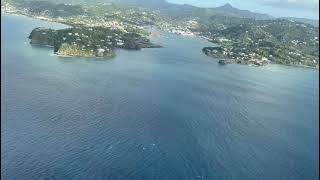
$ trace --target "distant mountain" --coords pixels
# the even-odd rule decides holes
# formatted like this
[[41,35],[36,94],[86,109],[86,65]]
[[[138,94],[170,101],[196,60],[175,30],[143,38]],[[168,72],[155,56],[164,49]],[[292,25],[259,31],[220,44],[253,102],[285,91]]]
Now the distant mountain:
[[147,8],[157,9],[170,8],[176,5],[167,2],[166,0],[113,0],[114,3],[119,4],[131,5],[135,6],[139,6]]
[[[259,13],[252,12],[248,10],[242,10],[234,7],[228,3],[222,6],[214,8],[202,8],[186,4],[181,5],[170,3],[165,0],[41,0],[44,1],[49,1],[54,3],[79,4],[86,4],[109,3],[113,3],[123,5],[138,6],[146,8],[153,9],[161,10],[169,15],[184,17],[189,17],[193,16],[201,18],[207,17],[216,14],[220,14],[230,16],[241,17],[246,18],[250,18],[258,20],[265,20],[276,19],[272,16],[267,14]],[[291,20],[308,24],[319,27],[319,21],[310,19],[302,18],[287,17],[279,18],[278,19],[282,19]],[[1,0],[1,4],[4,1],[22,2],[23,1],[35,1],[33,0]]]
[[228,3],[220,7],[212,8],[202,8],[190,5],[185,4],[181,5],[170,3],[165,0],[114,0],[113,2],[120,4],[125,4],[130,5],[139,6],[147,8],[165,10],[178,10],[186,12],[190,12],[188,13],[193,14],[196,12],[196,14],[202,14],[199,12],[203,11],[203,13],[208,14],[208,12],[210,12],[209,14],[216,13],[233,16],[248,18],[251,18],[259,20],[273,19],[275,18],[270,15],[266,14],[255,13],[247,10],[241,10],[234,7]]
[[228,15],[236,16],[240,17],[251,18],[259,20],[264,20],[273,19],[275,18],[270,15],[266,14],[256,13],[246,10],[241,10],[234,7],[228,3],[224,5],[219,7],[214,8],[215,11],[218,12]]
[[309,19],[303,18],[287,17],[283,17],[278,19],[283,19],[295,21],[304,23],[313,25],[314,26],[319,27],[319,20]]

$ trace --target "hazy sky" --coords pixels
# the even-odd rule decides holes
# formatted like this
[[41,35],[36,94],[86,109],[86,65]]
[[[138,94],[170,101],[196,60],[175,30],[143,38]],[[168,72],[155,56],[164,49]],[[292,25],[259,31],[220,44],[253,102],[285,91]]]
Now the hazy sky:
[[276,17],[288,17],[286,16],[295,17],[301,17],[314,19],[318,19],[319,13],[319,0],[166,0],[169,2],[181,4],[190,4],[203,7],[214,7],[223,5],[229,3],[235,7],[248,10],[255,12],[266,13],[272,15]]

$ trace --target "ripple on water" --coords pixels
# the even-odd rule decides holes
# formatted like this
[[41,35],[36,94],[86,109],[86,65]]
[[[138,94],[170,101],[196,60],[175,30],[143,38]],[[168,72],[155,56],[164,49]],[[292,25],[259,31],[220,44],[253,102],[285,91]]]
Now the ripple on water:
[[106,61],[96,61],[83,58],[63,59],[49,55],[51,50],[27,46],[24,39],[35,26],[46,26],[48,23],[23,17],[2,16],[2,22],[7,24],[1,34],[10,37],[11,41],[1,42],[7,44],[3,49],[6,58],[1,63],[2,115],[1,129],[2,143],[1,156],[4,167],[1,171],[1,176],[8,180],[25,179],[133,179],[161,180],[172,179],[257,179],[263,177],[267,179],[315,179],[319,178],[318,163],[318,105],[316,100],[318,96],[318,71],[274,65],[259,68],[237,65],[219,66],[216,60],[203,55],[201,50],[206,42],[192,38],[181,37],[170,34],[164,34],[167,38],[160,37],[155,40],[166,47],[159,49],[147,49],[140,52],[120,50],[116,58]]

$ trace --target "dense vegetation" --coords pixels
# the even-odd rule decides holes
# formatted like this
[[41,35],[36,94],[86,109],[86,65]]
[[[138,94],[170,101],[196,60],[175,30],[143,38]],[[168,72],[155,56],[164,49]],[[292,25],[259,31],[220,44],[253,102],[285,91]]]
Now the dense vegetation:
[[63,17],[80,15],[84,15],[85,13],[84,9],[79,5],[56,4],[51,2],[45,1],[21,1],[23,0],[15,2],[18,8],[22,8],[35,15],[39,15],[55,17]]
[[207,48],[203,49],[206,54],[212,56],[241,60],[260,59],[264,57],[276,63],[291,65],[298,65],[317,66],[319,62],[319,53],[318,28],[310,25],[286,20],[258,20],[239,18],[234,18],[215,16],[210,19],[214,21],[203,21],[198,30],[203,34],[210,37],[214,43],[220,44],[221,48]]
[[29,37],[31,40],[31,44],[38,45],[50,46],[54,47],[54,52],[60,54],[67,55],[90,56],[109,56],[114,53],[114,49],[118,48],[129,49],[133,49],[138,50],[142,48],[155,48],[160,46],[152,44],[148,39],[138,34],[131,32],[125,32],[115,29],[108,28],[102,27],[86,28],[78,27],[64,29],[60,30],[56,30],[41,28],[37,28],[32,31]]

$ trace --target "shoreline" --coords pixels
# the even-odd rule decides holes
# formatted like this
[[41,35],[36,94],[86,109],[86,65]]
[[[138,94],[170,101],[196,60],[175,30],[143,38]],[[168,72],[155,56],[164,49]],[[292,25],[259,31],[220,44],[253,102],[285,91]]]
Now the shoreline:
[[[75,25],[70,24],[60,21],[48,18],[44,18],[27,14],[16,12],[5,12],[1,13],[1,15],[2,17],[2,14],[6,15],[17,16],[27,17],[30,18],[43,21],[57,23],[71,27],[74,27]],[[213,44],[214,45],[218,45],[214,43],[212,43],[210,38],[201,35],[197,35],[193,34],[192,36],[186,36],[181,34],[173,33],[169,31],[163,30],[156,26],[155,27],[158,32],[157,32],[156,31],[156,36],[149,31],[145,30],[150,33],[149,37],[151,36],[157,37],[161,37],[161,33],[159,33],[159,31],[162,32],[161,31],[173,34],[178,36],[187,37],[198,38],[209,42]],[[319,67],[308,66],[304,65],[293,65],[283,64],[271,62],[270,64],[274,64],[287,66],[301,68],[305,68],[319,70]],[[230,63],[233,64],[245,65],[249,66],[251,64],[245,64],[233,62],[236,61],[232,59],[220,58],[209,56],[204,53],[207,56],[213,59],[219,59],[230,60],[234,63]],[[59,55],[59,57],[83,57],[81,56],[69,56]],[[267,65],[263,65],[263,66],[267,66],[268,64]],[[153,26],[152,29],[154,28]],[[261,66],[256,66],[259,67]]]
[[1,15],[1,17],[3,13],[5,15],[16,16],[25,17],[34,19],[48,22],[57,23],[71,27],[75,26],[74,25],[66,23],[67,22],[64,22],[57,20],[47,18],[43,18],[38,16],[35,16],[27,14],[14,12],[2,12]]
[[116,55],[110,56],[101,57],[93,56],[79,56],[73,55],[75,56],[70,55],[66,55],[54,53],[52,53],[51,56],[55,56],[61,58],[83,58],[98,59],[102,59],[106,60],[111,59],[115,57],[116,57]]
[[233,62],[229,64],[233,64],[244,65],[254,67],[264,67],[270,65],[278,65],[290,67],[299,68],[304,68],[318,70],[319,72],[319,68],[311,66],[301,65],[289,65],[277,63],[271,62],[270,63],[265,65],[261,65],[249,64],[237,63],[236,60],[228,58],[220,57],[222,58],[216,57],[215,57],[207,55],[204,53],[207,57],[211,58],[217,61],[218,64],[219,60],[225,60]]

